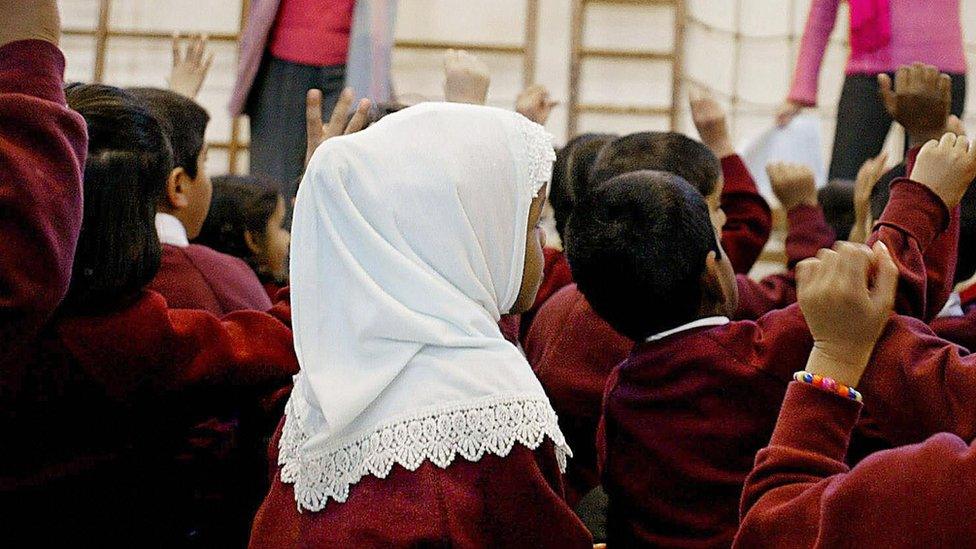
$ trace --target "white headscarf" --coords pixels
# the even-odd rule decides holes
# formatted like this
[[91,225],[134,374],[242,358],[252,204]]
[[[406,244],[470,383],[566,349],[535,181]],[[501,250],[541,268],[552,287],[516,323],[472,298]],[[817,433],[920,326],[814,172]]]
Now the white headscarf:
[[300,188],[293,224],[290,271],[295,345],[301,368],[288,404],[279,455],[282,481],[293,483],[299,509],[320,510],[330,498],[344,502],[352,485],[368,474],[384,478],[395,462],[412,471],[427,459],[444,469],[459,455],[474,462],[486,453],[505,457],[516,441],[534,450],[547,436],[554,442],[561,467],[570,453],[546,395],[522,354],[502,337],[496,321],[515,304],[523,272],[528,213],[533,198],[550,177],[554,156],[550,134],[518,114],[494,108],[446,103],[425,103],[389,116],[362,132],[329,140],[315,152]]

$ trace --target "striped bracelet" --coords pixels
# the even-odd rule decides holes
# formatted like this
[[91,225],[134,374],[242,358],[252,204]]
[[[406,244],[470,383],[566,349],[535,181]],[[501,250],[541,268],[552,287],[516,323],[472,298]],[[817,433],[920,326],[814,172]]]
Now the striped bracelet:
[[798,382],[808,384],[841,397],[859,402],[863,402],[861,393],[853,388],[838,382],[831,378],[804,371],[798,371],[793,376],[794,380]]

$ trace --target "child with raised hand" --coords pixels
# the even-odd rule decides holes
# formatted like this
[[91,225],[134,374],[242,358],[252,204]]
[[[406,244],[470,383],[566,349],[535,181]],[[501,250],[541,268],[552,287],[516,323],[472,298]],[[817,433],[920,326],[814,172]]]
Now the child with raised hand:
[[204,135],[210,117],[203,108],[191,99],[172,91],[153,88],[133,88],[128,91],[145,104],[164,129],[173,150],[174,168],[158,182],[162,189],[156,206],[155,223],[162,249],[160,268],[149,287],[165,297],[169,307],[206,310],[218,316],[239,310],[268,311],[272,304],[252,270],[240,259],[191,242],[199,235],[210,207],[212,184],[206,168],[207,148]]
[[[630,356],[614,369],[606,385],[602,429],[598,438],[603,483],[610,500],[608,543],[721,547],[730,544],[737,527],[737,501],[755,452],[766,443],[791,372],[813,345],[797,306],[772,311],[755,321],[729,321],[737,302],[735,277],[701,193],[679,177],[662,172],[632,172],[605,183],[590,195],[586,209],[578,209],[569,223],[567,247],[576,282],[594,310],[620,332],[639,343]],[[887,244],[899,272],[899,309],[917,314],[925,310],[924,276],[908,266],[922,265],[921,254],[949,219],[946,205],[954,207],[969,183],[976,156],[951,136],[924,149],[912,174],[918,181],[901,181],[894,186],[897,196],[878,223],[873,238]],[[888,412],[877,419],[900,427]],[[885,386],[893,384],[888,378],[873,381]]]
[[68,105],[85,118],[89,139],[84,174],[84,215],[67,298],[29,353],[20,354],[21,367],[16,370],[12,402],[4,403],[3,432],[14,439],[34,441],[4,455],[4,496],[12,497],[7,531],[24,531],[41,545],[69,540],[128,546],[150,544],[181,546],[197,533],[191,505],[195,484],[179,474],[177,464],[188,430],[204,418],[258,406],[259,397],[288,385],[296,367],[287,299],[269,313],[237,312],[220,319],[204,311],[170,309],[160,295],[146,289],[159,265],[161,250],[153,222],[164,179],[173,171],[173,156],[163,129],[141,101],[121,89],[99,85],[71,85],[66,91]]
[[[5,22],[0,27],[0,114],[5,122],[0,127],[0,292],[0,385],[0,395],[16,395],[21,361],[18,350],[32,347],[34,338],[62,300],[69,283],[73,256],[81,224],[82,206],[81,181],[87,141],[83,120],[66,106],[63,88],[64,57],[59,49],[60,21],[55,0],[1,0],[0,7]],[[9,411],[9,406],[0,403],[0,408]]]
[[302,367],[279,433],[279,470],[253,526],[251,547],[364,544],[402,546],[437,544],[481,546],[521,544],[548,547],[590,547],[590,537],[562,498],[560,473],[567,448],[548,399],[521,353],[504,340],[496,324],[503,313],[517,313],[532,305],[541,278],[543,236],[538,224],[554,157],[549,135],[517,113],[474,105],[424,103],[393,114],[357,134],[328,141],[313,156],[298,197],[292,235],[291,280],[294,299],[295,343]]
[[788,231],[785,242],[785,252],[787,257],[786,272],[768,276],[757,282],[743,275],[738,275],[736,280],[738,288],[739,300],[733,319],[755,319],[770,311],[788,306],[796,301],[795,281],[793,269],[799,261],[815,255],[820,249],[831,246],[836,239],[833,229],[828,225],[823,211],[820,206],[813,172],[808,166],[790,163],[772,163],[767,166],[767,173],[773,191],[787,215]]
[[[971,478],[976,471],[976,448],[972,444],[974,357],[921,331],[914,335],[911,320],[896,317],[889,321],[897,279],[895,266],[880,245],[871,251],[851,245],[804,262],[798,267],[799,303],[815,341],[806,368],[788,388],[770,444],[760,452],[745,485],[741,506],[742,521],[734,542],[737,547],[800,547],[849,545],[853,539],[884,547],[954,547],[971,539],[976,523],[971,510],[976,494]],[[907,427],[916,402],[926,410],[929,398],[934,409],[922,414],[908,445],[876,453],[851,468],[844,461],[862,409],[861,398],[866,409],[876,409],[883,403],[904,410]],[[884,396],[893,399],[886,403],[875,391],[879,378],[891,381]],[[840,388],[840,384],[860,388],[864,395]]]

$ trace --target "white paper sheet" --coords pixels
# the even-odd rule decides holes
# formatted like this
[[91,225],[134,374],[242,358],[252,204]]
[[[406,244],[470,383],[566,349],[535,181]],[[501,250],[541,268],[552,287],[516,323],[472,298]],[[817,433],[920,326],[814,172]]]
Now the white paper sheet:
[[827,172],[821,146],[822,140],[819,120],[814,115],[802,115],[795,117],[784,129],[774,126],[748,141],[742,149],[741,156],[755,179],[759,192],[773,205],[779,205],[772,192],[765,168],[768,163],[780,161],[799,163],[809,166],[814,172],[818,189],[825,185]]

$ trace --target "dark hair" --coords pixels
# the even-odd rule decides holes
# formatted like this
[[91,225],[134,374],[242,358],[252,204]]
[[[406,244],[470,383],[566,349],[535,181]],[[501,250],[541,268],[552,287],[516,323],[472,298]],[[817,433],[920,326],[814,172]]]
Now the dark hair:
[[719,161],[711,151],[702,143],[676,132],[641,132],[618,138],[605,145],[600,152],[592,169],[590,186],[594,188],[614,177],[626,173],[641,170],[653,170],[669,172],[678,175],[696,188],[702,196],[708,196],[714,192],[721,173],[721,166]]
[[128,91],[146,103],[149,110],[160,122],[173,147],[174,167],[183,168],[191,178],[197,177],[197,160],[204,146],[205,132],[210,119],[206,110],[193,100],[180,94],[168,90],[153,88],[129,88]]
[[564,230],[575,204],[577,192],[585,193],[585,188],[588,184],[590,172],[597,157],[603,146],[615,138],[614,135],[589,133],[576,136],[557,152],[556,160],[553,166],[552,180],[549,192],[549,201],[553,209],[556,230],[561,239],[564,235]]
[[[960,228],[958,254],[953,282],[957,283],[972,277],[976,270],[976,185],[971,185],[967,190],[960,203]],[[897,178],[906,176],[906,167],[903,162],[885,174],[872,191],[871,202],[872,218],[879,219],[884,210],[890,196],[890,185]]]
[[213,195],[208,215],[199,235],[193,242],[207,246],[223,253],[243,259],[257,272],[259,270],[254,255],[247,245],[244,232],[248,231],[255,235],[263,235],[270,219],[274,213],[281,193],[281,185],[270,179],[253,176],[225,175],[213,178]]
[[88,151],[84,176],[84,204],[83,221],[74,261],[72,278],[65,304],[69,308],[80,311],[107,310],[132,297],[155,277],[160,261],[161,249],[154,223],[156,208],[163,182],[173,168],[172,150],[162,128],[141,101],[119,88],[96,84],[72,84],[65,89],[68,105],[84,117],[88,132]]
[[696,188],[675,174],[659,171],[637,171],[614,177],[587,195],[584,208],[578,208],[571,218],[567,230],[567,253],[574,280],[595,311],[617,331],[636,341],[696,319],[703,297],[701,283],[707,253],[719,249],[704,198]]
[[826,222],[832,229],[839,240],[847,240],[855,220],[853,207],[854,193],[854,182],[849,180],[836,179],[831,181],[818,191],[818,201],[821,206]]

